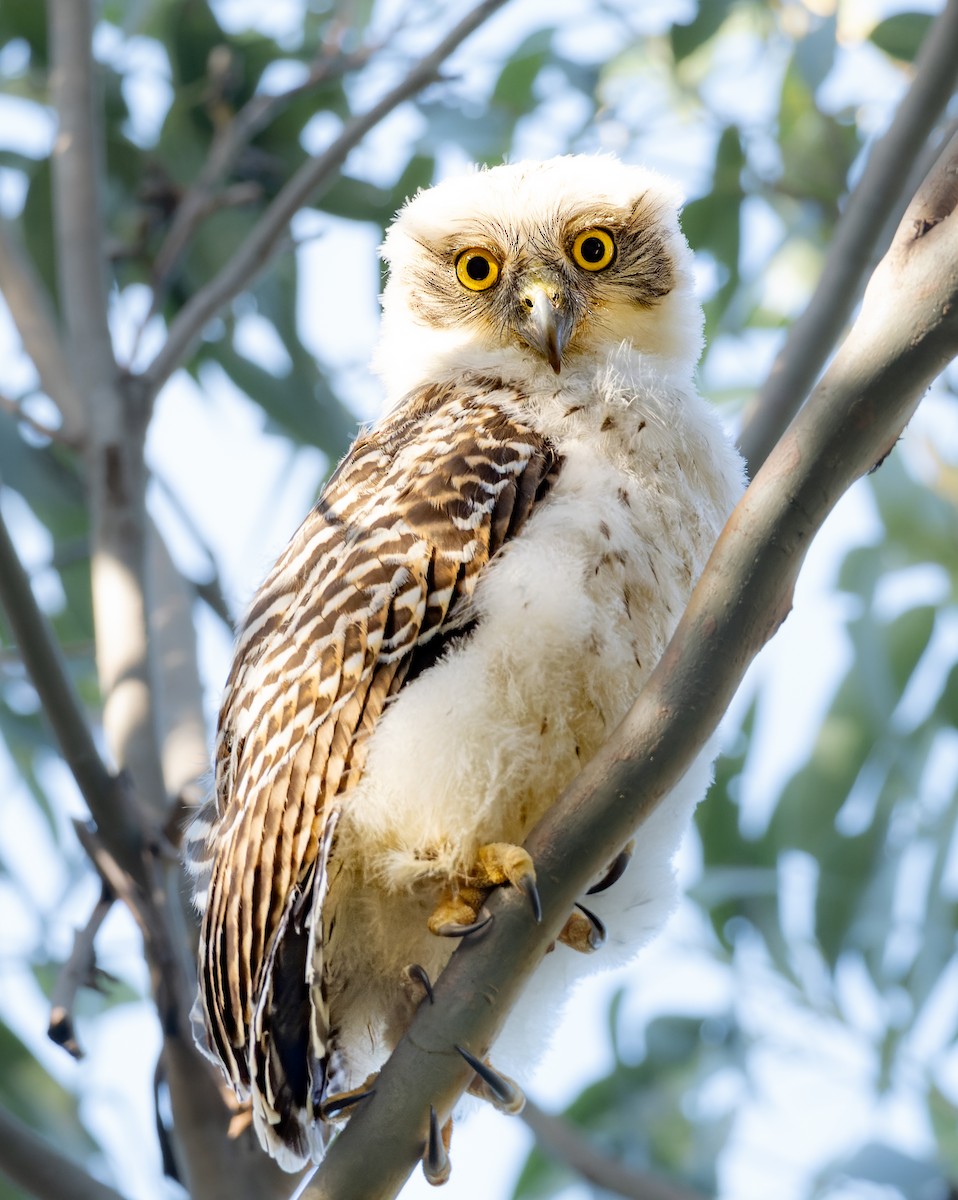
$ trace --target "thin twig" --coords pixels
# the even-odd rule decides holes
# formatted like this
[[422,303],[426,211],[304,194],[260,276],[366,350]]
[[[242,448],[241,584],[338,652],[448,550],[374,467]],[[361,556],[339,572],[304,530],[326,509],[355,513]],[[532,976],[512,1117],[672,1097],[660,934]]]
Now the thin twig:
[[386,1200],[395,1196],[422,1154],[430,1107],[445,1121],[472,1075],[454,1048],[457,1043],[482,1056],[491,1047],[508,1013],[590,881],[661,804],[712,734],[751,661],[788,615],[795,582],[810,541],[845,490],[889,453],[932,379],[958,354],[958,142],[955,138],[910,206],[891,246],[868,285],[859,319],[812,397],[763,466],[724,530],[674,635],[632,709],[613,736],[548,811],[526,841],[541,886],[542,924],[531,922],[526,898],[516,888],[499,891],[486,902],[493,921],[488,931],[459,945],[434,987],[435,1004],[420,1006],[410,1027],[377,1077],[375,1092],[358,1107],[332,1145],[306,1193],[310,1200],[339,1200],[346,1194]]
[[163,476],[154,471],[151,477],[152,483],[160,490],[193,541],[209,562],[209,578],[201,581],[190,580],[189,583],[199,598],[221,619],[232,635],[235,630],[235,617],[227,602],[214,552],[202,534],[194,518],[177,492]]
[[48,1028],[48,1035],[53,1042],[61,1046],[76,1059],[83,1058],[83,1052],[77,1040],[73,1014],[76,997],[82,987],[96,987],[97,971],[95,940],[100,928],[113,905],[115,897],[112,889],[105,882],[101,888],[101,894],[86,924],[75,931],[74,942],[70,955],[60,970],[53,990]]
[[270,260],[283,240],[290,220],[306,201],[315,198],[334,181],[337,172],[351,150],[394,109],[440,77],[440,66],[463,41],[504,4],[507,0],[483,0],[427,54],[414,65],[403,79],[365,113],[354,117],[347,123],[339,136],[323,154],[304,163],[271,203],[251,233],[228,264],[184,306],[172,323],[166,342],[143,375],[151,394],[157,391],[198,341],[206,325],[228,301],[249,285]]
[[108,890],[128,908],[143,937],[147,938],[149,934],[149,924],[144,915],[143,909],[142,888],[138,888],[133,878],[113,856],[102,841],[96,828],[88,822],[74,818],[72,824],[78,840],[98,875],[104,889]]
[[64,1155],[50,1142],[4,1108],[0,1107],[0,1172],[37,1200],[123,1200],[121,1194],[111,1187],[93,1178],[80,1164]]
[[36,367],[43,390],[58,407],[64,422],[58,436],[70,444],[79,444],[82,440],[86,422],[83,405],[68,363],[50,298],[32,262],[20,244],[10,224],[0,219],[0,287],[26,352]]
[[600,1151],[576,1128],[561,1117],[545,1112],[527,1098],[522,1117],[540,1144],[554,1156],[581,1176],[608,1192],[632,1200],[705,1200],[701,1193],[657,1175],[631,1169]]
[[853,190],[835,230],[818,284],[803,314],[794,322],[765,384],[747,410],[739,444],[753,476],[793,415],[800,407],[843,330],[879,248],[879,240],[893,214],[900,213],[909,194],[905,190],[911,169],[923,152],[927,138],[953,94],[958,76],[958,0],[950,0],[929,30],[914,66],[914,79],[886,133],[875,143],[859,182]]
[[230,120],[217,127],[208,157],[199,175],[178,204],[169,230],[157,253],[154,263],[154,297],[148,318],[158,310],[176,266],[200,225],[214,208],[217,188],[239,155],[258,133],[265,128],[297,97],[365,65],[384,42],[363,46],[352,54],[322,52],[311,64],[306,78],[296,86],[277,94],[255,94]]
[[74,444],[65,437],[61,429],[52,428],[30,416],[23,408],[20,402],[7,395],[0,393],[0,409],[28,427],[40,436],[51,441],[67,445]]

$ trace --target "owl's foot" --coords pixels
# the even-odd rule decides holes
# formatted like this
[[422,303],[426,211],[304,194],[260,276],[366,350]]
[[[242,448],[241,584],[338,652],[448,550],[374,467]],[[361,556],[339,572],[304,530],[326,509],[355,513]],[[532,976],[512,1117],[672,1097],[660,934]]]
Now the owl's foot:
[[463,936],[481,929],[492,918],[488,915],[481,920],[482,906],[493,887],[510,884],[518,888],[528,896],[536,923],[541,921],[541,905],[532,858],[523,848],[509,843],[490,843],[479,847],[475,862],[464,883],[452,889],[434,911],[427,923],[430,931],[441,936]]
[[377,1077],[375,1073],[369,1076],[361,1086],[347,1091],[324,1097],[319,1106],[319,1113],[320,1119],[326,1122],[343,1119],[347,1111],[363,1100],[373,1095],[375,1091],[372,1085]]
[[[460,938],[478,932],[492,921],[492,915],[484,910],[477,911],[469,901],[461,893],[449,897],[438,905],[429,919],[428,927],[431,932],[439,936]],[[479,901],[480,905],[485,897],[480,897]]]
[[420,964],[414,963],[405,967],[401,973],[401,985],[405,993],[414,1006],[418,1007],[426,998],[433,1005],[435,1001],[431,981],[427,972]]
[[448,1119],[444,1126],[440,1129],[438,1118],[434,1108],[430,1105],[430,1115],[428,1136],[422,1156],[422,1169],[427,1182],[433,1186],[441,1186],[449,1180],[451,1166],[448,1155],[452,1129],[452,1117]]
[[495,1070],[485,1061],[476,1057],[457,1043],[454,1048],[475,1072],[475,1077],[467,1089],[469,1093],[488,1101],[500,1111],[509,1115],[518,1115],[525,1106],[525,1094],[515,1081]]
[[558,938],[560,942],[581,953],[591,953],[599,949],[606,940],[606,929],[599,917],[581,904],[576,904],[578,911],[574,911],[567,920]]
[[605,891],[618,881],[624,873],[633,855],[635,842],[633,838],[617,856],[610,865],[604,877],[590,888],[586,894],[591,895]]

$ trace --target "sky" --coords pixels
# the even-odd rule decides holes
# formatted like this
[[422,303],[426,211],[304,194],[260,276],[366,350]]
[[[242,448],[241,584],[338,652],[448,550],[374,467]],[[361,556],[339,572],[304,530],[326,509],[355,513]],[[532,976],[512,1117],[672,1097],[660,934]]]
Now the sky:
[[[683,902],[664,935],[633,966],[592,979],[571,998],[562,1027],[528,1091],[543,1107],[559,1109],[612,1064],[604,1014],[616,989],[628,988],[624,1023],[639,1027],[658,1012],[723,1010],[737,1000],[751,1029],[767,1034],[754,1064],[758,1090],[746,1095],[734,1077],[717,1080],[711,1105],[738,1113],[731,1148],[722,1163],[721,1195],[728,1200],[798,1200],[812,1170],[865,1137],[887,1134],[900,1146],[922,1153],[930,1139],[905,1088],[875,1099],[869,1031],[874,1001],[862,979],[843,980],[845,999],[860,1016],[858,1032],[805,1012],[783,993],[756,946],[748,980],[716,960],[695,906]],[[210,371],[198,385],[180,372],[159,398],[147,450],[153,470],[181,498],[204,541],[217,547],[219,568],[234,609],[240,609],[308,508],[329,465],[317,450],[292,451],[284,439],[263,429],[262,415],[222,377]],[[761,825],[781,782],[801,760],[850,654],[843,628],[846,604],[833,590],[837,565],[849,547],[878,537],[878,521],[866,492],[854,488],[838,507],[808,555],[789,620],[752,671],[726,723],[733,731],[750,697],[761,688],[763,701],[756,739],[764,749],[745,782],[747,818]],[[178,1195],[175,1188],[157,1184],[158,1161],[142,1135],[152,1127],[150,1080],[159,1039],[150,1005],[131,1003],[81,1027],[89,1056],[75,1065],[45,1040],[46,1014],[31,972],[22,964],[2,973],[0,1008],[54,1075],[83,1092],[83,1116],[109,1151],[112,1168],[134,1200]],[[378,389],[366,370],[378,323],[376,233],[369,227],[303,215],[294,226],[304,281],[298,307],[304,340],[342,382],[361,420],[374,418]],[[0,785],[10,798],[0,810],[0,841],[21,840],[33,849],[14,887],[0,881],[0,900],[8,921],[3,959],[32,944],[39,932],[33,910],[57,914],[53,942],[67,952],[71,924],[84,920],[93,899],[93,880],[69,881],[58,869],[50,839],[6,756],[0,751]],[[486,1110],[467,1120],[454,1136],[452,1177],[442,1200],[472,1200],[480,1178],[485,1196],[507,1196],[529,1142],[523,1123]],[[744,38],[730,41],[725,69],[716,73],[716,105],[746,117],[771,101],[775,73],[754,70],[754,47]],[[864,63],[850,59],[829,81],[825,101],[838,106],[854,96],[877,132],[886,122],[899,80],[870,58]],[[711,155],[708,130],[650,128],[642,143],[649,164],[677,176],[693,196]],[[158,126],[170,95],[155,48],[142,42],[129,48],[144,72],[128,94],[144,139]],[[520,128],[519,154],[541,158],[561,148],[578,115],[560,99]],[[252,23],[278,37],[296,20],[297,0],[223,0],[218,11],[237,29]],[[118,910],[109,919],[101,938],[103,965],[144,989],[132,922]],[[230,661],[230,640],[220,625],[200,610],[201,664],[210,718]],[[0,141],[40,151],[54,135],[51,121],[6,99],[0,103]],[[710,361],[709,389],[737,386],[747,356],[751,373],[772,359],[775,339],[758,337]],[[480,91],[484,49],[494,61],[535,22],[526,3],[485,29],[469,62]],[[400,153],[389,148],[413,132],[409,113],[400,115],[354,157],[352,168],[388,178]],[[202,551],[156,486],[149,499],[179,562],[189,571],[203,568]],[[40,570],[50,551],[42,530],[14,497],[2,498],[27,563]],[[128,353],[148,302],[144,289],[130,288],[114,302],[111,320],[118,351]],[[907,435],[903,452],[919,462],[928,436],[956,445],[932,396]],[[785,863],[789,914],[799,942],[809,914],[808,862]],[[8,315],[0,310],[0,390],[20,391],[24,370]],[[265,323],[252,315],[243,321],[243,346],[265,366],[277,365],[280,350]],[[764,286],[797,295],[813,263],[781,262]],[[555,19],[577,29],[595,10],[586,0],[554,0]],[[65,770],[50,764],[51,789],[64,798],[64,818],[83,809]],[[12,172],[0,169],[0,210],[15,213],[23,192]],[[771,230],[768,215],[756,207],[751,224],[757,262]],[[894,1193],[878,1188],[837,1188],[834,1200],[883,1200]],[[695,880],[699,851],[692,836],[679,857],[680,880]],[[625,134],[613,116],[596,132],[599,144],[615,150]],[[841,6],[850,30],[877,6],[863,2]],[[642,19],[654,29],[676,5],[644,5]],[[428,1186],[417,1174],[403,1193],[405,1200],[425,1198]],[[604,27],[595,21],[589,53],[602,56]],[[336,309],[325,303],[322,280],[337,279]],[[946,631],[942,653],[958,654],[958,630]],[[935,1029],[930,1029],[918,1053],[936,1053]],[[791,731],[787,746],[767,734],[785,724]],[[459,170],[462,156],[450,149],[443,170]],[[311,134],[317,146],[330,134],[319,122]],[[106,33],[97,47],[103,56],[115,52]],[[148,355],[155,331],[148,331],[138,353]],[[561,1200],[579,1200],[583,1189],[570,1188]],[[703,289],[711,282],[707,263],[700,274]],[[755,87],[738,86],[746,68]],[[943,770],[958,776],[958,758]],[[957,1062],[951,1074],[958,1095]]]

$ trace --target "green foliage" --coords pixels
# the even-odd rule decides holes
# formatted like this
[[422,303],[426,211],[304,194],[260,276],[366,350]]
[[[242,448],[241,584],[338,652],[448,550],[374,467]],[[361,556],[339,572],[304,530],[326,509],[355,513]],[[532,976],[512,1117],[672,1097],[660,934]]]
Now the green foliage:
[[[716,1190],[715,1162],[733,1124],[730,1111],[711,1112],[692,1123],[686,1114],[701,1108],[701,1097],[717,1074],[742,1070],[742,1040],[731,1016],[718,1017],[663,1017],[650,1022],[645,1031],[645,1049],[638,1062],[623,1060],[618,1051],[618,1037],[613,1023],[612,1036],[616,1060],[612,1072],[585,1089],[563,1114],[567,1120],[588,1135],[592,1144],[606,1155],[637,1171],[655,1170],[680,1175],[706,1195]],[[512,1200],[545,1200],[576,1179],[569,1167],[537,1148],[531,1153],[516,1184]]]
[[906,61],[913,61],[931,26],[932,16],[925,12],[904,12],[893,15],[878,23],[869,35],[871,41],[889,56]]
[[0,1060],[4,1068],[0,1076],[0,1104],[33,1128],[47,1135],[63,1152],[78,1158],[88,1155],[96,1146],[79,1120],[75,1098],[50,1076],[18,1036],[0,1021]]

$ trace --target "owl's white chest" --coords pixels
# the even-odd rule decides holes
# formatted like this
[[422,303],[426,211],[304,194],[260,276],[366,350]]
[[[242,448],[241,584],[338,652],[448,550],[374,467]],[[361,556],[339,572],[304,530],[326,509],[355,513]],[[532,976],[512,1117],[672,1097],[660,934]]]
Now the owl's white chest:
[[[667,415],[657,395],[583,405],[581,397],[557,391],[543,400],[536,417],[563,460],[552,489],[521,531],[483,572],[474,597],[477,627],[433,667],[404,688],[382,718],[370,742],[364,778],[342,805],[339,853],[356,864],[354,916],[364,924],[356,940],[364,957],[374,959],[379,977],[394,977],[412,960],[439,971],[452,947],[427,932],[426,920],[445,882],[470,868],[479,845],[497,840],[522,844],[530,829],[621,720],[660,656],[740,488],[737,460],[713,416],[697,396],[668,397]],[[663,853],[666,875],[676,837]]]

